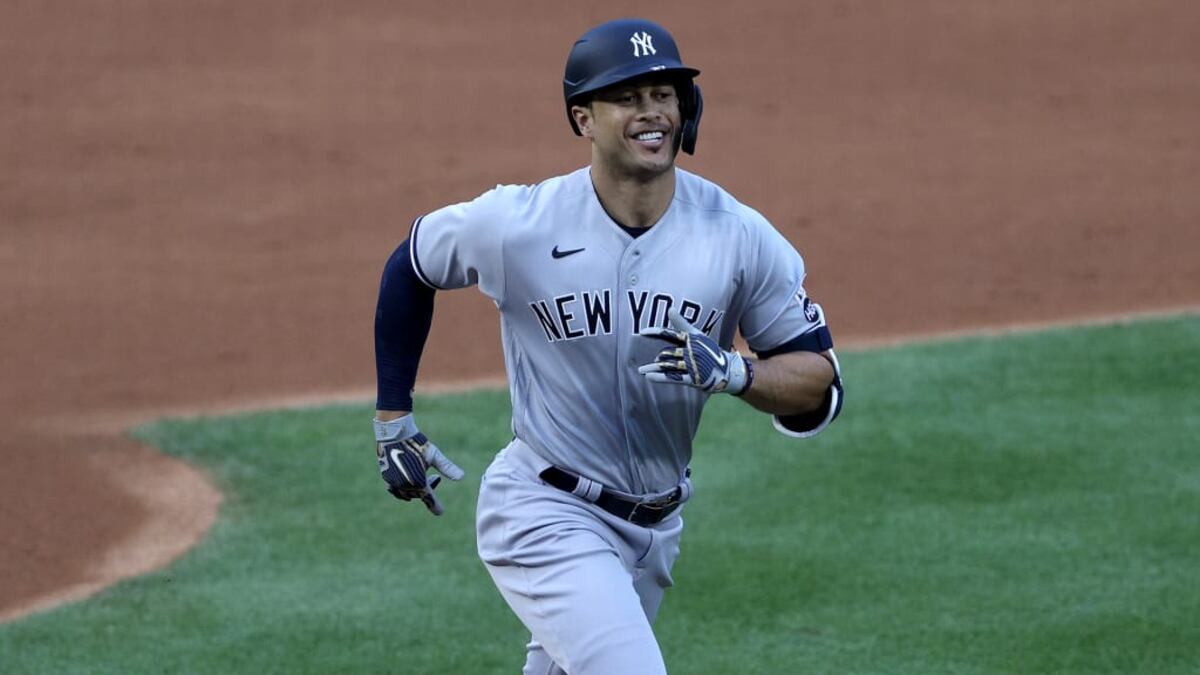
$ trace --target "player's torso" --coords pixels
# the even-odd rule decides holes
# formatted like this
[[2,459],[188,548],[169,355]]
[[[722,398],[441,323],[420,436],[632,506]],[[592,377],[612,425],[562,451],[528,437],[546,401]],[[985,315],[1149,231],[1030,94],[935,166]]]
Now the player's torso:
[[710,210],[676,198],[656,224],[635,239],[608,217],[587,182],[585,191],[577,185],[536,194],[512,214],[504,240],[502,312],[505,352],[512,384],[515,431],[550,460],[631,491],[659,489],[672,485],[690,458],[690,444],[706,396],[690,388],[647,383],[636,368],[653,361],[664,342],[638,335],[643,328],[668,325],[667,312],[671,307],[728,346],[736,329],[748,241],[741,223],[732,213]]
[[609,343],[627,342],[643,328],[667,325],[667,310],[674,306],[687,319],[711,334],[731,338],[737,322],[726,321],[738,298],[747,248],[743,229],[732,213],[707,211],[696,205],[675,200],[657,223],[636,238],[612,221],[593,194],[572,190],[560,195],[538,195],[517,212],[505,241],[503,312],[512,329],[520,326],[528,338],[571,354],[592,347],[594,341]]

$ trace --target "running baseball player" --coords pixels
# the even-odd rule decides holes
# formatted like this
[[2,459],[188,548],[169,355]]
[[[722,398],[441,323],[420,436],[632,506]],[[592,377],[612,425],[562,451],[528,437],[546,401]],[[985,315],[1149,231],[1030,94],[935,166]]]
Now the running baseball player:
[[[703,405],[714,394],[734,395],[771,416],[778,431],[800,438],[816,434],[833,422],[843,404],[840,374],[823,311],[804,291],[805,266],[796,250],[761,216],[713,183],[676,167],[676,152],[694,153],[702,108],[697,70],[684,65],[671,34],[650,20],[622,19],[595,26],[576,41],[568,56],[563,85],[568,122],[591,146],[591,165],[533,186],[499,186],[466,203],[452,205],[420,217],[385,266],[376,316],[378,399],[374,425],[379,466],[390,493],[403,500],[419,499],[436,515],[444,510],[435,489],[442,476],[458,481],[464,473],[419,431],[413,416],[412,388],[432,316],[435,291],[476,285],[498,306],[513,415],[513,441],[499,452],[482,478],[477,510],[477,551],[504,599],[531,633],[524,673],[594,675],[666,673],[652,626],[679,550],[682,504],[692,496],[689,463]],[[731,350],[738,330],[756,357]]]

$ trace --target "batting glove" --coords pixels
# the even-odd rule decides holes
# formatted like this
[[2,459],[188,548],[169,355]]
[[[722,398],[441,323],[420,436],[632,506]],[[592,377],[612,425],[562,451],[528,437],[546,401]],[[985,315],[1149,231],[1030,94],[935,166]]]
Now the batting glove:
[[[388,422],[374,421],[378,462],[381,475],[387,485],[387,490],[398,499],[405,501],[420,499],[434,515],[441,515],[444,510],[434,491],[443,476],[455,481],[459,480],[465,475],[464,471],[450,460],[416,428],[414,417],[410,414]],[[426,471],[431,465],[442,475],[430,477]]]
[[647,328],[638,332],[641,336],[664,340],[670,344],[660,352],[654,362],[639,367],[638,371],[650,382],[687,385],[697,388],[709,393],[726,393],[741,395],[749,388],[753,380],[753,369],[737,351],[724,351],[717,342],[683,319],[677,310],[670,308],[668,315],[672,328]]

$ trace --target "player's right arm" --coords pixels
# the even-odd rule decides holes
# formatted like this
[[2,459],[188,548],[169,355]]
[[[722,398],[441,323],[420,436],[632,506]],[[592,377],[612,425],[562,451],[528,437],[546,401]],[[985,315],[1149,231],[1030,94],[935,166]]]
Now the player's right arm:
[[400,500],[421,499],[436,516],[443,512],[434,490],[441,478],[426,475],[429,465],[451,480],[459,480],[464,473],[418,430],[412,416],[413,404],[412,394],[420,360],[432,322],[435,292],[439,289],[459,288],[475,284],[498,302],[502,286],[502,260],[499,232],[490,226],[494,209],[504,209],[504,192],[495,189],[474,201],[442,208],[415,221],[409,236],[387,260],[381,281],[375,319],[375,345],[377,384],[376,416],[373,422],[379,468],[390,492]]
[[444,511],[434,491],[441,477],[427,475],[427,468],[432,465],[441,474],[453,480],[460,480],[465,473],[444,455],[417,427],[412,416],[412,392],[420,359],[432,320],[435,290],[423,282],[414,271],[410,253],[410,240],[405,240],[386,262],[381,281],[375,319],[375,344],[377,383],[376,415],[373,423],[379,469],[390,493],[400,500],[420,499],[436,516]]

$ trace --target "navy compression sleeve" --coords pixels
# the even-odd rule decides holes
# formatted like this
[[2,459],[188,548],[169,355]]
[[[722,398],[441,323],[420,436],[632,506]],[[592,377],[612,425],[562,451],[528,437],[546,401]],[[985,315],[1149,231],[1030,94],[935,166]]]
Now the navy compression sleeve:
[[412,392],[421,355],[431,326],[435,291],[421,281],[413,270],[409,253],[409,240],[405,239],[386,263],[382,277],[375,318],[375,346],[377,381],[377,410],[412,410]]

